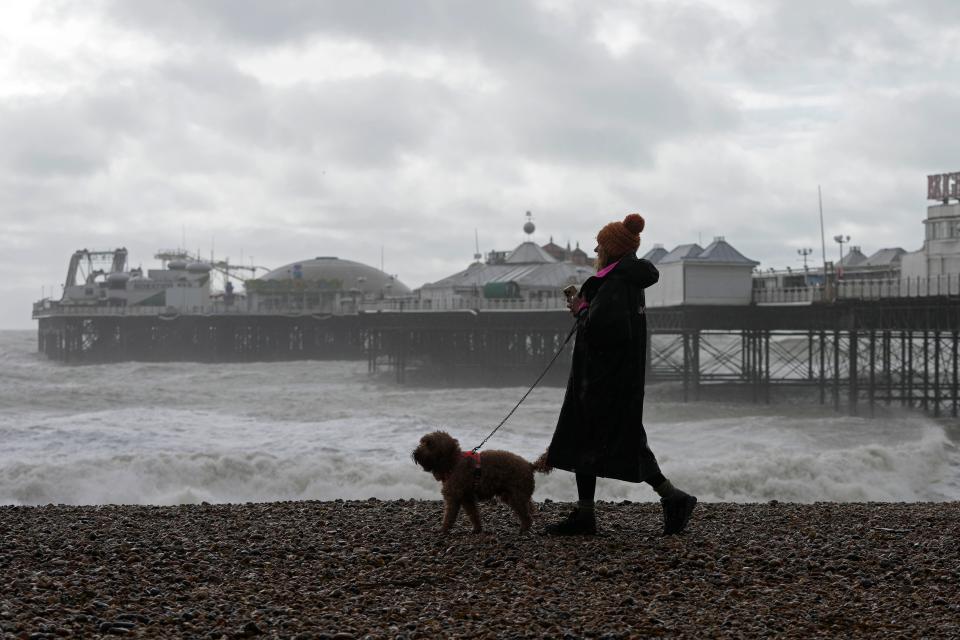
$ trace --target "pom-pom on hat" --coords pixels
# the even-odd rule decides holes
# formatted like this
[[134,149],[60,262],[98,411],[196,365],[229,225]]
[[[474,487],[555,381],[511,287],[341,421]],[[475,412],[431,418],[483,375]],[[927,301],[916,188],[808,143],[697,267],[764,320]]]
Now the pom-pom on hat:
[[645,224],[644,218],[635,212],[626,216],[622,222],[612,222],[604,226],[597,235],[597,242],[610,257],[618,257],[636,252],[640,244],[640,234],[644,228]]

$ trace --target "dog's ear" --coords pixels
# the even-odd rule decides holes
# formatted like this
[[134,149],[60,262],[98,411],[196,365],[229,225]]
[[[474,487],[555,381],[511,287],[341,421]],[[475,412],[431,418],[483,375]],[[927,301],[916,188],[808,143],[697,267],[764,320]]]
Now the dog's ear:
[[453,469],[456,465],[460,456],[460,449],[459,442],[446,432],[439,431],[429,434],[431,458],[437,471],[441,473],[445,473]]
[[459,441],[448,434],[444,432],[443,435],[441,447],[444,454],[455,459],[461,452]]

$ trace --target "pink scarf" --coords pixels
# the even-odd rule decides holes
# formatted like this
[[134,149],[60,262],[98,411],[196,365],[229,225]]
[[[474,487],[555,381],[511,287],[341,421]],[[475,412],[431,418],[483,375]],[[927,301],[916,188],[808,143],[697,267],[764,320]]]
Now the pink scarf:
[[618,260],[603,268],[597,272],[596,277],[603,278],[619,264],[620,260]]
[[[604,278],[608,274],[619,264],[620,260],[617,260],[598,271],[596,275],[597,278]],[[589,306],[587,302],[583,301],[579,306],[576,312],[578,314]]]

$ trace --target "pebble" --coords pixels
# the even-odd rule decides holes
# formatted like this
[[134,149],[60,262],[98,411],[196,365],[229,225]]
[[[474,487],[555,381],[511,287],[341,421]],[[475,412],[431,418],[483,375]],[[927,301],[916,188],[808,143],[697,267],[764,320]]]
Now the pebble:
[[[443,505],[438,501],[372,500],[176,506],[0,507],[0,636],[35,639],[119,635],[143,638],[355,638],[514,637],[675,638],[960,637],[960,503],[875,504],[709,503],[699,505],[686,535],[660,538],[661,516],[658,503],[597,503],[600,537],[559,538],[517,533],[515,519],[503,505],[484,505],[485,534],[472,535],[463,516],[451,535],[437,535]],[[570,504],[541,502],[534,531],[569,512]]]

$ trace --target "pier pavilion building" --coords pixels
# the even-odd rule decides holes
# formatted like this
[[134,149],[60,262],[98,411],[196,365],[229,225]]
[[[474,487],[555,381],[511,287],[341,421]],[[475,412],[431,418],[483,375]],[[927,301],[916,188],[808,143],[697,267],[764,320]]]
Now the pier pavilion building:
[[920,250],[905,254],[902,258],[902,277],[906,279],[918,279],[923,280],[951,275],[955,277],[960,273],[960,201],[929,206],[927,210],[927,218],[923,221],[925,228],[925,237],[923,246]]
[[[475,261],[464,270],[432,283],[424,284],[418,291],[421,304],[438,307],[475,306],[488,306],[483,303],[522,303],[554,308],[564,307],[565,299],[561,289],[572,284],[578,286],[595,273],[584,251],[577,249],[565,253],[564,260],[528,239],[509,252],[491,251],[483,263],[477,253]],[[552,246],[553,253],[558,255],[560,247]],[[532,227],[526,227],[528,235],[533,233]]]
[[[542,247],[528,239],[509,252],[491,251],[483,263],[480,254],[475,254],[475,261],[464,270],[432,283],[425,284],[416,292],[419,306],[427,308],[478,308],[505,307],[512,303],[537,306],[544,308],[565,308],[565,299],[561,289],[571,284],[579,286],[594,273],[591,259],[578,246],[573,250],[555,245],[552,239]],[[722,237],[718,237],[704,249],[696,244],[683,244],[669,252],[658,244],[643,256],[655,264],[660,271],[660,281],[647,290],[647,307],[663,307],[681,305],[747,305],[751,303],[752,271],[759,263],[744,256]],[[529,237],[535,228],[529,220],[523,228]]]
[[680,305],[747,305],[751,303],[752,287],[752,272],[759,263],[744,256],[722,237],[717,237],[705,249],[696,244],[683,244],[668,252],[661,246],[656,245],[644,257],[654,263],[660,272],[660,281],[646,290],[647,307],[670,307]]
[[248,309],[257,313],[273,310],[307,310],[317,313],[354,313],[364,302],[408,298],[412,291],[394,276],[366,264],[330,256],[322,256],[287,264],[271,271],[259,278],[245,281],[248,300]]

